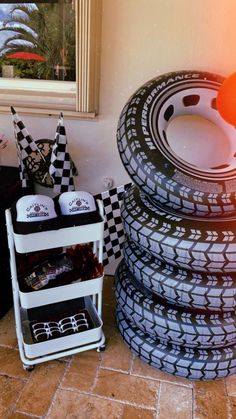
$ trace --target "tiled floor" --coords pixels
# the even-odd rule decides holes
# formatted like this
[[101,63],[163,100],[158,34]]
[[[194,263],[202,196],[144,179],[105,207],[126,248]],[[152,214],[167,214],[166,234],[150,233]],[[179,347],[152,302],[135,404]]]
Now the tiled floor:
[[105,333],[107,340],[106,351],[99,353],[95,350],[85,352],[66,358],[37,365],[32,372],[28,372],[23,369],[19,356],[15,334],[13,314],[12,309],[0,322],[0,418],[21,419],[37,418],[54,419],[111,419],[115,418],[132,419],[149,419],[153,418],[168,419],[204,419],[217,419],[236,418],[236,376],[229,377],[225,380],[210,382],[193,382],[164,373],[150,367],[134,356],[123,342],[116,328],[114,320],[114,312],[115,302],[112,288],[113,278],[108,276],[105,280],[103,316]]

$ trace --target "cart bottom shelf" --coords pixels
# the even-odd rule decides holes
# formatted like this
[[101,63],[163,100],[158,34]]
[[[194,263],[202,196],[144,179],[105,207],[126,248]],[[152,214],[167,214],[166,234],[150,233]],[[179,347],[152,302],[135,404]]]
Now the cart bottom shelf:
[[32,359],[76,348],[85,350],[90,348],[92,344],[98,343],[103,341],[102,322],[90,297],[86,297],[65,301],[59,303],[42,306],[36,308],[28,309],[21,308],[20,312],[22,328],[22,344],[26,358]]

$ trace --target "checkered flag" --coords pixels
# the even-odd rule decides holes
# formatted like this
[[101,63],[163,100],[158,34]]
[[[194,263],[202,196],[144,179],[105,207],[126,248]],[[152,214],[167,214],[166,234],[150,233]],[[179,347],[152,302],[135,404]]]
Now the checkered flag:
[[29,180],[29,176],[25,164],[27,159],[29,159],[32,152],[35,152],[40,155],[41,159],[45,164],[45,160],[40,150],[37,146],[33,139],[28,132],[22,120],[21,120],[13,107],[11,107],[12,116],[14,128],[14,132],[16,141],[17,152],[18,158],[19,170],[22,187],[29,187],[30,185]]
[[22,187],[22,188],[26,188],[30,186],[30,182],[27,170],[26,169],[25,165],[21,158],[20,153],[19,147],[17,147],[17,153],[19,169],[19,175]]
[[59,194],[63,192],[71,191],[75,191],[73,176],[79,175],[77,171],[74,164],[71,159],[68,151],[66,134],[65,129],[62,112],[59,118],[55,138],[54,144],[52,149],[50,166],[49,171],[54,183],[54,192]]
[[121,213],[120,209],[123,197],[124,192],[132,185],[129,183],[109,190],[96,195],[94,199],[99,199],[103,201],[105,219],[104,228],[104,236],[103,259],[103,265],[105,266],[109,264],[111,260],[117,259],[122,255],[122,251],[124,240],[124,232],[121,217]]

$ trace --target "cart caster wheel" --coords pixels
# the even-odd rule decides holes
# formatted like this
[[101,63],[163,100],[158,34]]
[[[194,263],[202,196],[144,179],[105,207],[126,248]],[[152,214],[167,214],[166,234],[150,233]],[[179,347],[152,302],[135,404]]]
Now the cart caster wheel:
[[29,365],[23,364],[24,371],[25,370],[29,372],[33,370],[34,370],[34,365]]
[[102,346],[97,348],[97,352],[101,352],[105,351],[106,347],[107,346],[103,345]]

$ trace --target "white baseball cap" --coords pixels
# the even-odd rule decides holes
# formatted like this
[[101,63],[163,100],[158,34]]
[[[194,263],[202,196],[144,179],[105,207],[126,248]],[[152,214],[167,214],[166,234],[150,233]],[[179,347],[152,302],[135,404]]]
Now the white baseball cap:
[[57,214],[55,208],[54,202],[52,198],[44,195],[39,195],[26,195],[22,197],[16,202],[15,209],[15,219],[16,232],[22,234],[26,234],[34,232],[43,231],[52,229],[59,228],[59,222]]
[[71,191],[69,192],[65,192],[60,195],[58,200],[60,208],[61,213],[63,217],[63,222],[68,226],[89,224],[103,221],[99,214],[96,202],[93,196],[89,192],[81,191]]

